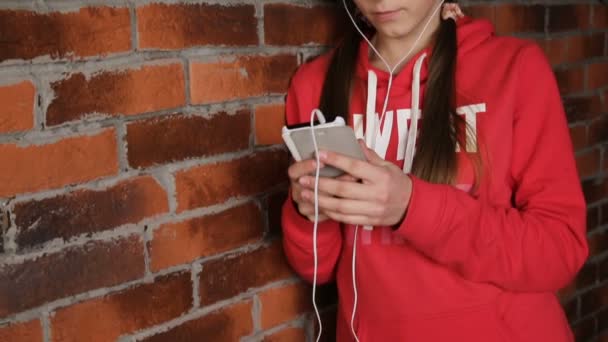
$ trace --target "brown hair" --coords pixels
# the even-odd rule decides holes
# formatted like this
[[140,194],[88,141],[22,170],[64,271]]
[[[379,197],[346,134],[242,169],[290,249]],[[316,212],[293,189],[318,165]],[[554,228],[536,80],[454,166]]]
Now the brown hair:
[[[461,150],[466,151],[465,137],[468,136],[465,121],[455,110],[456,103],[455,74],[457,58],[457,47],[456,24],[454,20],[442,20],[436,35],[429,63],[429,71],[422,111],[422,121],[412,173],[421,179],[434,183],[452,184],[455,180],[458,168],[456,146],[460,144]],[[338,115],[346,117],[349,112],[352,82],[357,60],[359,45],[362,39],[351,23],[346,28],[345,34],[341,42],[335,50],[329,65],[321,96],[319,107],[330,121]],[[359,22],[359,27],[365,28],[367,34],[372,33],[373,28],[368,27],[364,22]],[[353,14],[356,9],[354,3],[350,0],[348,5]]]

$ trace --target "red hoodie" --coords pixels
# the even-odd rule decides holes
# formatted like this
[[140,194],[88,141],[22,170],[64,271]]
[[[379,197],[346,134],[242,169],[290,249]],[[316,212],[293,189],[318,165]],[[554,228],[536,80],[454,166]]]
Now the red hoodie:
[[[472,138],[466,149],[468,153],[480,153],[485,169],[477,190],[470,191],[476,177],[470,161],[460,150],[458,179],[456,186],[432,184],[412,176],[413,191],[407,215],[398,230],[376,226],[372,231],[358,230],[356,266],[358,302],[354,327],[360,341],[471,341],[550,342],[572,341],[573,337],[555,292],[574,278],[587,256],[586,233],[586,207],[576,168],[566,119],[552,70],[543,53],[535,44],[514,38],[495,36],[490,22],[465,18],[458,22],[457,110],[477,133],[478,146]],[[350,324],[354,297],[351,266],[354,227],[329,220],[320,223],[318,229],[318,283],[337,281],[339,296],[337,341],[353,341]],[[426,48],[411,59],[394,80],[381,134],[375,147],[380,156],[402,167],[407,129],[410,123],[414,64],[430,51]],[[293,77],[286,103],[288,124],[309,122],[311,110],[317,108],[330,56],[326,54],[302,66]],[[289,197],[283,207],[284,250],[290,263],[299,275],[313,282],[313,223],[300,216]],[[370,65],[367,46],[364,41],[360,47],[349,120],[351,124],[366,116],[367,100],[376,96],[375,111],[382,111],[389,74]],[[428,57],[419,70],[422,97],[428,69]],[[368,91],[369,70],[378,77],[377,89]]]

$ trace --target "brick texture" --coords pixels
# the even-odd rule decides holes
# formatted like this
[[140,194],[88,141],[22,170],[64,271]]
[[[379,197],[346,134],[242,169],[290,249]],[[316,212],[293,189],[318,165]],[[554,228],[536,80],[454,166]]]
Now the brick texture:
[[291,55],[274,55],[272,56],[253,56],[239,57],[235,60],[225,59],[215,62],[203,62],[193,61],[190,68],[191,78],[191,90],[192,102],[198,104],[212,103],[273,94],[280,94],[286,92],[290,76],[296,68],[297,58]]
[[91,242],[81,247],[74,247],[17,264],[3,265],[0,274],[0,317],[5,317],[11,314],[30,309],[48,302],[98,288],[117,285],[143,276],[144,272],[143,242],[136,236],[115,241],[103,242]]
[[34,320],[26,322],[11,324],[1,327],[0,328],[0,341],[21,342],[43,342],[43,337],[42,326],[39,320]]
[[292,272],[284,256],[280,245],[276,244],[266,247],[234,257],[229,257],[209,262],[203,265],[205,271],[201,273],[200,282],[200,287],[201,303],[209,304],[232,297],[251,288],[262,286],[268,283],[290,277]]
[[98,72],[88,80],[83,73],[76,73],[63,80],[53,82],[51,86],[55,94],[55,98],[49,106],[46,119],[49,126],[86,118],[93,114],[114,116],[119,115],[133,115],[148,112],[178,107],[185,104],[185,84],[182,64],[169,64],[167,65],[145,65],[140,68],[121,71]]
[[24,81],[15,84],[0,86],[0,101],[3,105],[0,108],[0,133],[12,133],[20,131],[24,131],[33,128],[34,123],[35,87],[30,81]]
[[[281,212],[287,196],[289,155],[280,136],[285,117],[285,96],[295,69],[334,47],[349,21],[338,0],[305,1],[138,1],[3,1],[0,8],[0,212],[9,212],[9,226],[0,232],[0,341],[260,341],[271,342],[311,340],[318,329],[311,305],[310,286],[301,281],[286,262],[282,245]],[[608,5],[595,0],[484,1],[460,0],[466,14],[492,22],[498,36],[516,36],[539,44],[551,63],[562,97],[587,206],[589,258],[574,280],[557,293],[577,341],[608,341],[608,78]],[[335,283],[319,287],[317,301],[322,312],[323,341],[335,341],[338,294]]]
[[[230,198],[253,195],[269,188],[287,181],[286,169],[287,165],[287,156],[284,152],[262,152],[243,158],[221,163],[208,165],[179,172],[175,175],[176,181],[178,207],[179,211],[222,203]],[[206,182],[205,179],[213,179],[213,182]]]
[[302,342],[306,341],[306,333],[304,329],[300,328],[288,328],[281,330],[265,337],[264,336],[263,342]]
[[261,212],[255,204],[250,203],[213,215],[196,218],[186,221],[163,225],[154,231],[154,237],[150,244],[150,250],[152,261],[152,269],[156,271],[163,268],[190,262],[198,258],[208,256],[242,246],[260,239],[263,233],[263,225]]
[[281,135],[282,128],[285,124],[285,105],[263,105],[256,108],[255,117],[255,130],[256,144],[261,145],[282,144],[283,142]]
[[[264,18],[265,40],[266,44],[275,45],[296,45],[317,44],[328,45],[336,42],[339,37],[340,27],[346,24],[344,17],[335,12],[338,10],[342,12],[342,9],[328,6],[321,6],[307,7],[294,5],[280,4],[281,3],[264,5]],[[301,29],[304,27],[313,27],[316,29],[312,30]]]
[[257,29],[257,20],[255,16],[255,10],[253,5],[243,5],[231,6],[200,4],[151,4],[137,8],[139,40],[139,48],[181,49],[201,45],[231,45],[235,46],[254,45],[258,44]]
[[166,332],[155,335],[140,341],[151,342],[162,342],[166,341],[181,342],[200,341],[205,340],[223,342],[238,341],[242,337],[251,334],[253,330],[252,309],[252,301],[245,301],[235,305],[215,311],[202,317],[185,323]]
[[99,191],[87,190],[81,190],[69,194],[41,200],[30,201],[17,204],[13,211],[16,217],[15,223],[18,228],[17,243],[20,247],[30,247],[56,238],[67,239],[84,234],[99,232],[130,223],[136,223],[145,218],[163,213],[168,211],[167,195],[158,182],[150,177],[142,177],[122,182],[107,189]]
[[263,328],[266,329],[275,326],[293,319],[302,314],[312,310],[311,292],[310,287],[306,286],[302,283],[291,285],[278,288],[274,288],[266,291],[260,295],[261,307],[262,307],[261,322]]
[[69,137],[54,143],[43,145],[32,145],[23,147],[16,144],[0,144],[0,164],[4,170],[0,174],[0,197],[6,197],[21,193],[31,192],[60,187],[75,183],[83,182],[118,173],[118,160],[115,134],[113,130],[106,130],[98,134],[90,136]]
[[128,158],[130,166],[138,168],[184,160],[190,158],[211,156],[217,154],[241,150],[248,147],[251,128],[250,113],[246,110],[240,110],[234,115],[230,115],[224,112],[218,113],[209,118],[194,116],[175,115],[168,117],[156,118],[130,124],[127,128]]
[[115,341],[119,336],[149,327],[177,317],[186,312],[192,306],[192,292],[189,272],[180,274],[164,276],[156,279],[153,283],[141,285],[109,296],[80,303],[57,311],[53,316],[51,320],[53,341],[63,342],[72,341],[76,342],[85,341],[96,342]]
[[73,12],[54,12],[46,14],[22,10],[0,10],[0,37],[4,37],[0,45],[0,62],[9,59],[24,59],[28,60],[40,56],[49,56],[53,58],[79,58],[128,51],[131,47],[129,8],[99,7],[85,7]]

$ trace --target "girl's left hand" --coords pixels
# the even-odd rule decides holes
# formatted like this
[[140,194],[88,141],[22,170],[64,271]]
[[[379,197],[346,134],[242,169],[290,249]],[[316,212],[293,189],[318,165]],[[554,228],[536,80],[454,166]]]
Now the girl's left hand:
[[[408,206],[411,195],[412,183],[410,178],[397,166],[383,159],[370,149],[360,140],[360,144],[368,161],[362,161],[329,151],[320,151],[319,156],[322,163],[333,166],[346,172],[361,182],[351,182],[328,178],[319,178],[319,191],[327,195],[319,195],[319,207],[327,216],[336,221],[356,225],[391,226],[398,224],[402,221]],[[314,176],[300,177],[300,184],[307,188],[302,193],[303,198],[314,204]]]

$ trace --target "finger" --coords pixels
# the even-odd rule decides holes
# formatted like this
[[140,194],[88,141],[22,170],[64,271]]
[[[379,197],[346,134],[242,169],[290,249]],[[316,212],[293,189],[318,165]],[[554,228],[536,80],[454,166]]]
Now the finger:
[[373,219],[367,216],[361,215],[350,215],[327,211],[325,214],[331,219],[335,221],[344,223],[346,224],[363,226],[368,225],[374,226],[379,224],[377,219]]
[[367,160],[374,165],[376,165],[381,166],[386,164],[387,162],[382,158],[373,150],[367,147],[366,143],[361,139],[359,139],[359,143],[364,154]]
[[[319,194],[318,201],[319,208],[324,212],[329,211],[345,214],[354,214],[372,216],[378,216],[382,214],[380,206],[372,202],[366,201],[355,200],[336,198],[332,196],[327,196]],[[303,193],[304,198],[315,197],[310,191],[306,190]]]
[[[303,161],[297,162],[293,164],[288,168],[288,172],[289,178],[293,181],[298,181],[296,180],[304,175],[308,175],[316,171],[316,160],[312,159]],[[325,166],[321,162],[320,167]]]
[[343,175],[335,178],[335,179],[340,181],[351,182],[358,182],[359,179],[356,178],[351,175],[347,174],[345,174]]
[[[372,191],[372,187],[366,184],[338,180],[330,178],[323,178],[319,180],[319,191],[329,195],[345,198],[359,200],[370,200],[374,199],[374,191]],[[300,178],[299,184],[309,189],[314,190],[314,178],[309,176],[305,176]]]
[[[301,204],[303,205],[299,205],[298,210],[303,216],[307,217],[310,221],[314,221],[315,215],[315,213],[314,206],[309,204]],[[328,216],[324,214],[319,210],[318,218],[320,222],[321,221],[325,220],[329,217]]]
[[355,159],[345,155],[329,151],[321,151],[319,155],[322,163],[333,166],[344,171],[354,177],[359,179],[370,180],[376,176],[378,171],[376,166],[366,161]]

